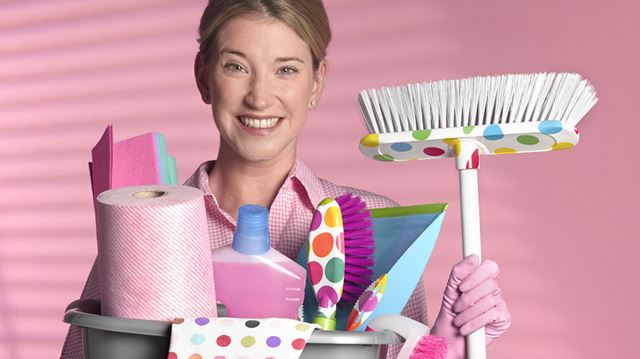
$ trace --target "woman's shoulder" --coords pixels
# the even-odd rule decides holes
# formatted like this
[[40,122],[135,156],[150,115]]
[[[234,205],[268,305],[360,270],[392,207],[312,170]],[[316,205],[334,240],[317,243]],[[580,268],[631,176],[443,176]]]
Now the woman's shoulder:
[[330,197],[336,197],[348,192],[360,197],[366,203],[368,208],[376,208],[397,207],[399,204],[385,196],[361,189],[348,186],[339,185],[324,179],[320,178],[320,180],[324,188],[325,193]]

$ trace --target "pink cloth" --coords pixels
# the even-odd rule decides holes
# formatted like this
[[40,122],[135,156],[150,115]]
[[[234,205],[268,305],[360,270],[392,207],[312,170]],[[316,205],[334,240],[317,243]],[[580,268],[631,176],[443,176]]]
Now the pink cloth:
[[[269,227],[272,247],[295,260],[302,245],[307,238],[312,216],[316,205],[325,198],[338,196],[349,191],[362,198],[370,208],[389,207],[398,206],[395,202],[383,196],[354,188],[337,185],[316,176],[307,165],[298,158],[269,209]],[[209,174],[214,168],[215,161],[209,161],[202,164],[184,184],[201,189],[204,193],[212,249],[230,244],[236,225],[235,219],[221,209],[208,184]],[[423,323],[427,323],[427,311],[423,286],[419,284],[404,309],[402,314]],[[61,354],[61,359],[82,359],[81,331],[76,327],[70,327]],[[85,299],[99,299],[99,275],[95,261],[80,298]],[[394,358],[400,346],[396,346],[389,351],[388,358]]]

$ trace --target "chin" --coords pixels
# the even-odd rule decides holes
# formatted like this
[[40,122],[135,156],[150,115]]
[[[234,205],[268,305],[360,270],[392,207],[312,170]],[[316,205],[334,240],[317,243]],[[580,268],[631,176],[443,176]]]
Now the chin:
[[240,157],[247,161],[251,162],[255,162],[272,161],[284,156],[286,152],[285,148],[281,147],[269,147],[261,146],[258,148],[253,148],[253,145],[252,148],[248,148],[240,149],[238,153]]

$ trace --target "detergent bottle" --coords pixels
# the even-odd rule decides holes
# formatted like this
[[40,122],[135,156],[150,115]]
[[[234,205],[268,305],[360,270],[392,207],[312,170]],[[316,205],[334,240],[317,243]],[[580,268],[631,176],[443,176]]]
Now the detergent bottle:
[[244,205],[239,208],[237,225],[232,244],[213,250],[213,267],[216,298],[226,306],[228,317],[245,318],[264,318],[273,317],[297,319],[299,310],[303,303],[305,289],[306,271],[303,267],[271,247],[268,226],[268,210],[260,205]]

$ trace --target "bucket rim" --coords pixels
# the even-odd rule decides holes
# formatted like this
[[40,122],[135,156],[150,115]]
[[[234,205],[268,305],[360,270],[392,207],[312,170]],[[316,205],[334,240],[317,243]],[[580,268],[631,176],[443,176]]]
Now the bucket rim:
[[[171,322],[165,321],[123,318],[104,316],[99,314],[99,301],[92,300],[88,301],[74,301],[68,306],[63,318],[63,322],[86,329],[118,333],[143,335],[169,338],[171,331]],[[402,343],[401,337],[392,331],[368,331],[364,332],[330,331],[315,329],[308,340],[308,344],[326,344],[333,345],[337,344],[352,345],[385,345]]]

